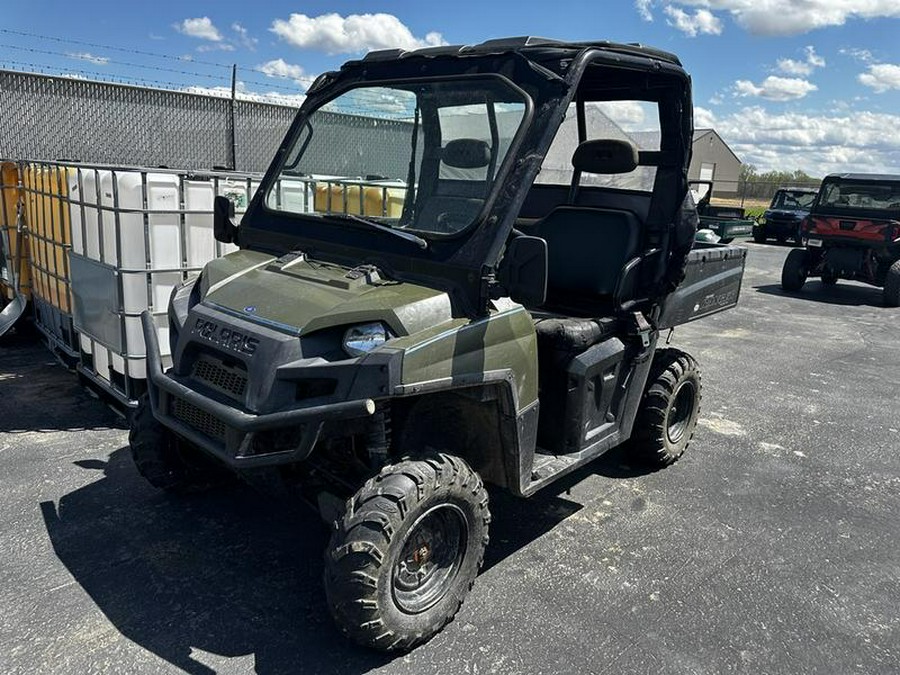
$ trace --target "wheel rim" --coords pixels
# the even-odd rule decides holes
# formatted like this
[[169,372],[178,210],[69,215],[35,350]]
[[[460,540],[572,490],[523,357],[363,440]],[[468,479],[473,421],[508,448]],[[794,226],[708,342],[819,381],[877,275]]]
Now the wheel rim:
[[442,504],[433,507],[420,516],[409,530],[399,557],[392,570],[392,592],[397,605],[406,613],[417,614],[426,611],[440,601],[454,582],[465,556],[468,531],[466,519],[461,509],[453,504]]
[[667,427],[666,432],[669,442],[673,444],[679,444],[684,437],[693,414],[694,409],[695,389],[693,383],[685,380],[676,391],[667,418]]

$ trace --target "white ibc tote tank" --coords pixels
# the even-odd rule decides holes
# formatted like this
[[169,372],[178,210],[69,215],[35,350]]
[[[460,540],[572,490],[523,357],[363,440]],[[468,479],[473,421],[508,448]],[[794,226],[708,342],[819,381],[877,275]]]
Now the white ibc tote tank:
[[[157,311],[165,309],[172,286],[182,281],[183,245],[181,218],[180,180],[178,174],[135,170],[79,168],[70,174],[70,194],[81,192],[82,209],[72,204],[73,252],[114,268],[119,280],[119,310],[124,329],[122,350],[94,349],[94,339],[81,335],[81,346],[86,353],[94,355],[94,366],[98,374],[105,379],[110,365],[115,373],[134,378],[146,378],[145,351],[139,314],[150,307]],[[167,318],[164,314],[155,314],[161,344],[168,346]]]
[[[170,363],[167,306],[172,287],[203,268],[210,260],[238,249],[235,245],[215,241],[213,233],[213,202],[218,194],[233,200],[237,219],[241,218],[260,184],[261,175],[230,172],[179,173],[175,171],[75,165],[68,174],[73,262],[79,259],[76,295],[81,300],[80,347],[83,354],[81,370],[86,377],[125,402],[133,402],[146,378],[145,349],[139,315],[149,308],[156,324],[164,364]],[[308,179],[282,179],[274,188],[281,201],[302,212],[310,202]]]

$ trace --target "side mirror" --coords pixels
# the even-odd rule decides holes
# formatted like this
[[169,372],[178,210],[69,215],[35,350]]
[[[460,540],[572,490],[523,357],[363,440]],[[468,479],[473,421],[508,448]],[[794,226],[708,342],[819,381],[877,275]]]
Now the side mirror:
[[234,204],[230,199],[224,196],[219,195],[214,198],[213,217],[213,222],[214,238],[218,241],[224,243],[234,243],[237,239],[237,227],[234,222],[235,211]]
[[548,253],[546,240],[532,236],[517,236],[508,243],[505,254],[498,268],[498,280],[510,298],[524,305],[533,307],[542,305],[546,301],[548,270]]

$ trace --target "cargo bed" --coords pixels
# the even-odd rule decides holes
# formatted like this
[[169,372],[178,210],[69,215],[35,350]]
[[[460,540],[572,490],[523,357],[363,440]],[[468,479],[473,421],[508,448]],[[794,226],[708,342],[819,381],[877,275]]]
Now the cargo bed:
[[695,242],[694,247],[689,254],[684,279],[675,291],[668,297],[663,306],[658,323],[659,329],[667,329],[734,307],[738,301],[747,253],[746,248],[730,245]]
[[751,236],[755,222],[751,219],[711,215],[709,216],[700,216],[700,228],[709,229],[719,236],[723,243],[728,243],[735,238],[740,237],[747,237]]

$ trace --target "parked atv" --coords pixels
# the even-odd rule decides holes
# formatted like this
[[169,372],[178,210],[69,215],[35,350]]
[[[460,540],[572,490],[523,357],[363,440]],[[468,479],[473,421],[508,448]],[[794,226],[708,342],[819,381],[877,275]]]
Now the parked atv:
[[884,304],[890,307],[900,306],[900,175],[854,174],[834,174],[825,178],[807,219],[805,228],[806,248],[792,250],[785,261],[782,273],[782,287],[789,291],[800,291],[808,277],[818,276],[824,285],[833,285],[840,279],[857,280],[883,288]]
[[814,201],[818,190],[810,188],[779,188],[776,192],[769,207],[753,227],[752,235],[755,242],[762,243],[773,237],[780,243],[784,243],[791,238],[798,245],[802,245],[803,229],[802,225]]
[[711,204],[713,189],[713,182],[706,180],[693,180],[688,182],[696,202],[700,223],[699,228],[710,230],[718,236],[721,243],[726,244],[731,243],[736,237],[747,237],[753,233],[754,221],[746,217],[744,208],[737,206]]
[[[698,219],[685,182],[692,139],[690,80],[675,56],[646,47],[605,43],[566,43],[531,38],[489,41],[483,45],[374,53],[317,78],[238,230],[225,197],[216,201],[215,231],[219,241],[238,241],[241,250],[208,264],[200,276],[174,288],[167,315],[174,366],[164,373],[151,313],[143,314],[150,392],[135,415],[129,441],[138,470],[154,485],[177,493],[216,484],[224,467],[256,484],[291,479],[316,499],[334,527],[325,557],[325,586],[331,611],[340,628],[355,641],[381,649],[407,649],[430,638],[454,617],[481,567],[490,525],[486,482],[526,497],[625,442],[633,460],[664,467],[682,456],[695,430],[701,398],[701,377],[696,359],[675,348],[657,348],[660,331],[734,306],[738,301],[746,250],[693,242]],[[593,117],[603,102],[627,100],[649,107],[660,132],[657,147],[642,150],[626,137],[591,137],[592,125],[565,121]],[[551,146],[568,149],[566,180],[543,168]],[[641,171],[652,178],[646,190],[609,187],[609,183]]]

